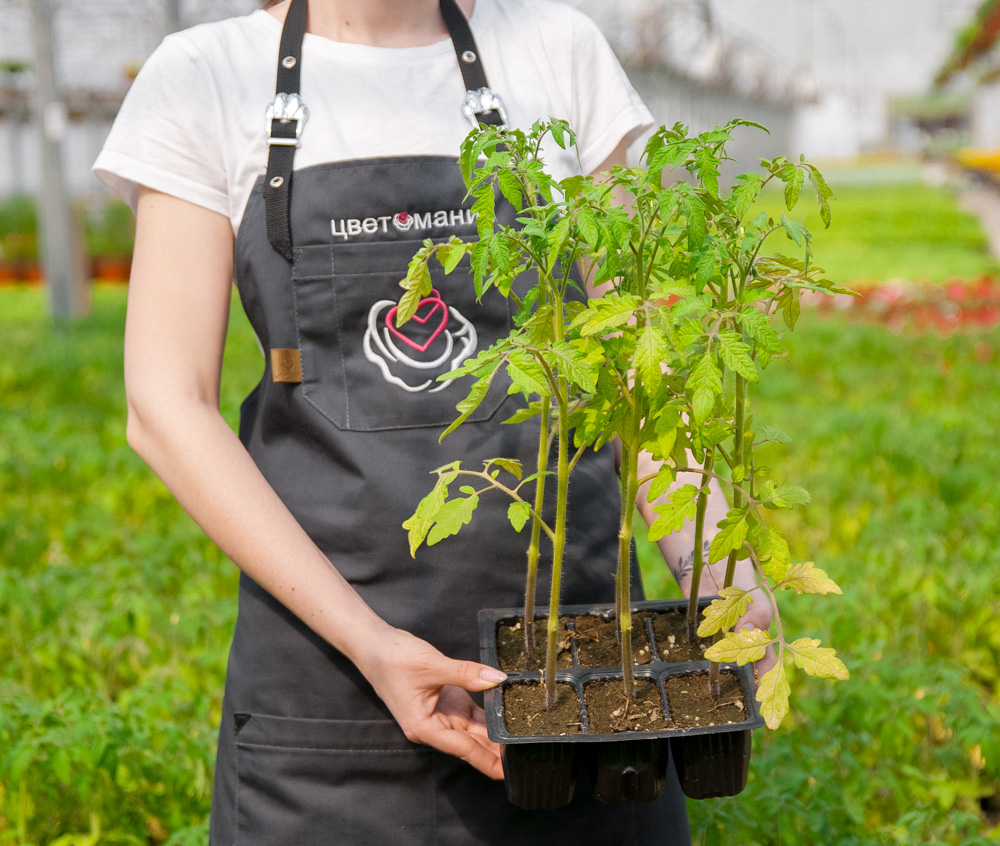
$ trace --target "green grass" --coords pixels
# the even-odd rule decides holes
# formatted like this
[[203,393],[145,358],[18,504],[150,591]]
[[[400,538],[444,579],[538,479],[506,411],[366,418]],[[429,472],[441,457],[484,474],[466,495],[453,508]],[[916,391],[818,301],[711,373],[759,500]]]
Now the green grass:
[[833,280],[843,284],[897,279],[938,282],[956,277],[968,279],[1000,271],[1000,264],[989,255],[987,240],[976,218],[960,209],[952,192],[914,182],[898,184],[862,184],[845,179],[839,184],[836,171],[830,171],[829,182],[836,196],[832,203],[833,226],[827,231],[820,219],[808,182],[793,213],[786,212],[781,193],[768,191],[764,207],[775,217],[784,212],[790,217],[804,222],[814,238],[814,250],[818,262]]
[[[1000,533],[1000,451],[996,447],[996,422],[1000,417],[1000,335],[896,336],[881,328],[806,317],[792,339],[790,360],[773,362],[767,391],[753,395],[755,421],[778,425],[796,440],[765,453],[775,476],[806,485],[815,501],[782,522],[796,555],[827,569],[844,588],[844,597],[792,597],[785,624],[795,636],[816,636],[837,646],[852,671],[852,681],[833,684],[792,672],[792,715],[778,732],[757,732],[749,787],[740,797],[689,804],[696,835],[704,844],[977,844],[997,841],[977,811],[979,796],[1000,793],[1000,590],[996,541]],[[93,316],[60,333],[49,327],[40,291],[0,291],[0,393],[4,398],[0,443],[0,843],[52,844],[58,836],[100,829],[100,843],[205,843],[217,720],[229,638],[235,613],[236,570],[202,534],[125,443],[121,350],[125,292],[98,289]],[[244,317],[235,314],[226,359],[222,412],[235,425],[239,401],[259,377],[262,362]],[[665,568],[643,555],[651,593],[668,591]]]

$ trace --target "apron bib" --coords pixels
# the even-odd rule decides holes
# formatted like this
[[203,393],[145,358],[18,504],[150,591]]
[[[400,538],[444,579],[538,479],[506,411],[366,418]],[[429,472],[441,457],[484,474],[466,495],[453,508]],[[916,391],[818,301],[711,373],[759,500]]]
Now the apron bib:
[[[273,145],[268,171],[254,187],[236,238],[235,263],[238,293],[267,356],[264,376],[241,408],[240,438],[273,487],[310,536],[377,614],[458,659],[478,660],[477,613],[480,607],[522,604],[527,538],[511,529],[503,496],[484,496],[469,527],[410,559],[403,522],[432,484],[431,470],[458,457],[472,467],[493,456],[514,457],[532,465],[537,449],[537,427],[499,425],[522,405],[499,376],[475,416],[438,446],[439,432],[457,416],[454,404],[466,394],[462,384],[435,380],[507,333],[512,326],[511,307],[493,290],[477,303],[467,267],[445,276],[432,268],[434,287],[411,322],[397,329],[393,319],[408,261],[424,239],[475,238],[476,231],[457,161],[451,157],[424,156],[345,161],[290,171],[299,121],[277,119],[272,130],[293,143]],[[660,801],[647,805],[597,806],[583,784],[568,809],[550,812],[526,812],[507,803],[505,789],[457,759],[409,742],[359,670],[246,575],[241,575],[238,616],[228,666],[212,807],[211,846],[465,846],[469,844],[636,843],[689,843],[683,799],[673,778]],[[564,602],[611,602],[617,549],[618,496],[612,451],[608,448],[581,458],[571,483]],[[297,81],[281,74],[300,65],[306,1],[293,0],[282,37],[278,92],[298,91]],[[464,73],[476,46],[453,0],[441,0]],[[497,103],[482,78],[475,111]],[[498,217],[512,223],[513,209],[498,202]]]

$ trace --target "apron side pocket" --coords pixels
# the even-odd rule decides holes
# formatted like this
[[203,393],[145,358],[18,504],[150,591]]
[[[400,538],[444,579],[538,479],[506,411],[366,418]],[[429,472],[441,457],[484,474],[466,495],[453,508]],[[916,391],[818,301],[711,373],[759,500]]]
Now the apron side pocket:
[[317,846],[335,843],[339,846],[366,846],[380,842],[411,846],[435,843],[434,788],[430,750],[408,742],[396,723],[390,720],[325,720],[250,714],[239,729],[236,740],[238,846]]

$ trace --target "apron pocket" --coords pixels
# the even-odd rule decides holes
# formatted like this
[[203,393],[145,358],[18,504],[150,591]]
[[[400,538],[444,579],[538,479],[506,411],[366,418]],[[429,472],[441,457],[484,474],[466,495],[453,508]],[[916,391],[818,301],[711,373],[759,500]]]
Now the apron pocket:
[[[302,359],[302,389],[307,400],[340,429],[362,431],[446,426],[459,415],[454,406],[468,393],[468,377],[452,383],[436,381],[508,333],[513,326],[509,303],[493,289],[477,304],[469,269],[461,266],[448,276],[434,259],[430,264],[433,292],[421,302],[413,319],[400,328],[395,325],[394,317],[408,263],[422,243],[416,240],[373,244],[308,246],[295,249],[294,280],[296,320]],[[471,421],[489,420],[505,400],[509,381],[504,373],[498,374],[488,394]]]
[[434,843],[434,790],[430,750],[408,742],[395,721],[327,720],[236,714],[236,759],[237,781],[236,813],[238,846],[369,846],[382,843],[398,846],[422,846]]

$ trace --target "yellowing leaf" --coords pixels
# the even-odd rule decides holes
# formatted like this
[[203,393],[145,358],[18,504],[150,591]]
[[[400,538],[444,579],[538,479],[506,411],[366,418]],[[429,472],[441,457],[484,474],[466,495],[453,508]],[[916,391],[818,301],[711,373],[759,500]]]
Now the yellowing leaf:
[[732,662],[741,665],[754,661],[759,661],[764,657],[767,645],[774,641],[769,632],[763,629],[746,629],[741,631],[729,633],[721,640],[709,647],[704,654],[707,659],[716,662]]
[[520,481],[522,477],[522,466],[521,462],[513,459],[496,458],[489,462],[502,468],[513,475]]
[[478,505],[479,496],[468,496],[446,502],[437,512],[435,524],[428,534],[426,545],[430,546],[450,536],[458,533],[462,526],[470,522],[474,511]]
[[770,557],[762,561],[761,565],[765,575],[774,583],[780,582],[785,578],[792,563],[789,546],[779,529],[768,525],[767,530],[770,546]]
[[720,598],[713,600],[703,613],[704,618],[697,631],[699,637],[706,637],[718,631],[731,628],[746,613],[748,606],[752,600],[749,594],[740,588],[733,586],[723,588],[720,592]]
[[840,587],[822,570],[814,566],[812,562],[801,562],[790,567],[779,586],[782,589],[791,589],[800,595],[805,593],[816,594],[842,594]]
[[635,366],[641,375],[644,385],[651,389],[656,388],[661,382],[663,373],[661,366],[668,356],[669,349],[666,337],[662,330],[652,325],[647,325],[641,331],[637,340],[633,360]]
[[819,639],[801,638],[787,645],[793,653],[796,666],[812,676],[842,680],[847,680],[851,677],[845,664],[837,657],[834,649],[821,647]]
[[447,497],[448,489],[443,476],[439,478],[433,489],[420,501],[414,514],[402,524],[403,528],[408,530],[408,538],[411,557],[415,557],[415,552],[424,541]]
[[755,696],[760,705],[760,712],[768,727],[773,730],[777,729],[788,711],[788,701],[790,690],[783,664],[780,659],[776,666],[762,676]]
[[723,361],[728,368],[742,376],[749,381],[756,382],[758,377],[749,349],[743,342],[739,333],[731,331],[721,331],[719,334],[720,348]]

